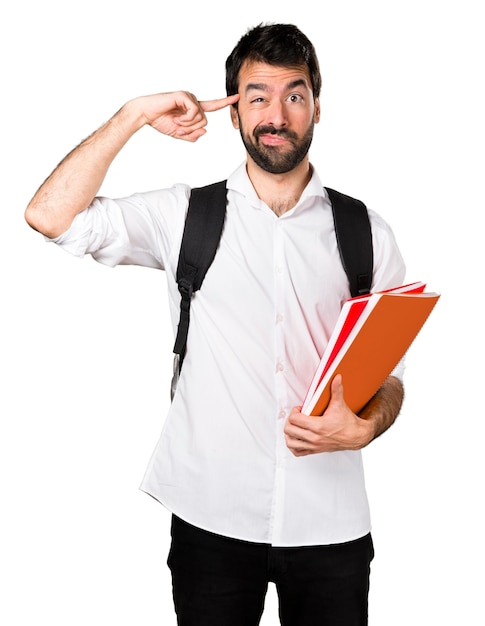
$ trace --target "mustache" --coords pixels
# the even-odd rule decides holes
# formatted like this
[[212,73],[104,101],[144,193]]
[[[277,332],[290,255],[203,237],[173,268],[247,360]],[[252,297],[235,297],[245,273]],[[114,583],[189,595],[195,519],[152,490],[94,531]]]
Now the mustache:
[[285,128],[277,128],[273,126],[269,125],[265,126],[263,125],[257,127],[254,131],[254,135],[257,139],[262,135],[276,135],[288,139],[293,139],[293,140],[298,138],[295,132]]

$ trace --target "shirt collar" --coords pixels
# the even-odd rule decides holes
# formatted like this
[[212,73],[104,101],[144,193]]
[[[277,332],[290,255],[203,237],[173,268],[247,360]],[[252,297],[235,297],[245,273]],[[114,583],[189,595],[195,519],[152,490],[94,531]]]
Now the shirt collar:
[[[243,195],[250,204],[257,208],[261,208],[261,202],[255,190],[247,173],[246,162],[243,162],[229,177],[227,181],[227,188],[235,191]],[[314,167],[312,165],[312,176],[309,182],[305,188],[296,206],[287,213],[292,213],[303,210],[307,206],[309,200],[319,196],[325,199],[326,193],[318,175]]]

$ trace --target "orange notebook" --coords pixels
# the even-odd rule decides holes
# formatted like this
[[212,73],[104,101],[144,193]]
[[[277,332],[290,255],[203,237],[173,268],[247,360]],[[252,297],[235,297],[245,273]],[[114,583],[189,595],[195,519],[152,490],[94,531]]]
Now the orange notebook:
[[417,282],[389,290],[349,299],[344,304],[334,330],[313,379],[303,403],[302,413],[309,415],[322,415],[330,399],[330,384],[335,375],[341,374],[344,386],[344,395],[346,402],[354,413],[358,413],[373,396],[407,351],[424,324],[441,295],[433,292],[424,292],[425,283]]

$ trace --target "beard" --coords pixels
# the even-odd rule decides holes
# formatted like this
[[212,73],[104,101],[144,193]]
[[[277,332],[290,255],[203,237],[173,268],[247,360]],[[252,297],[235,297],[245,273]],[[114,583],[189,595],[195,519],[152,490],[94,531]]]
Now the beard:
[[[282,174],[290,171],[300,164],[307,154],[313,139],[314,122],[312,121],[304,135],[300,138],[295,132],[285,128],[276,128],[272,126],[257,126],[251,135],[245,132],[239,117],[239,125],[241,137],[245,147],[249,155],[256,164],[264,170],[273,174]],[[270,134],[275,135],[285,138],[292,146],[271,146],[259,143],[259,136]]]

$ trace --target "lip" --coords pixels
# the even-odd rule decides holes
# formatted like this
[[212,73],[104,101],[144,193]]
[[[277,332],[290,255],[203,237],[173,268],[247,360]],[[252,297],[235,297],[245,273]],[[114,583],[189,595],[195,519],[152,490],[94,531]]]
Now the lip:
[[288,140],[285,138],[278,135],[270,134],[262,134],[264,135],[260,135],[259,140],[263,143],[267,145],[277,146],[286,144]]

